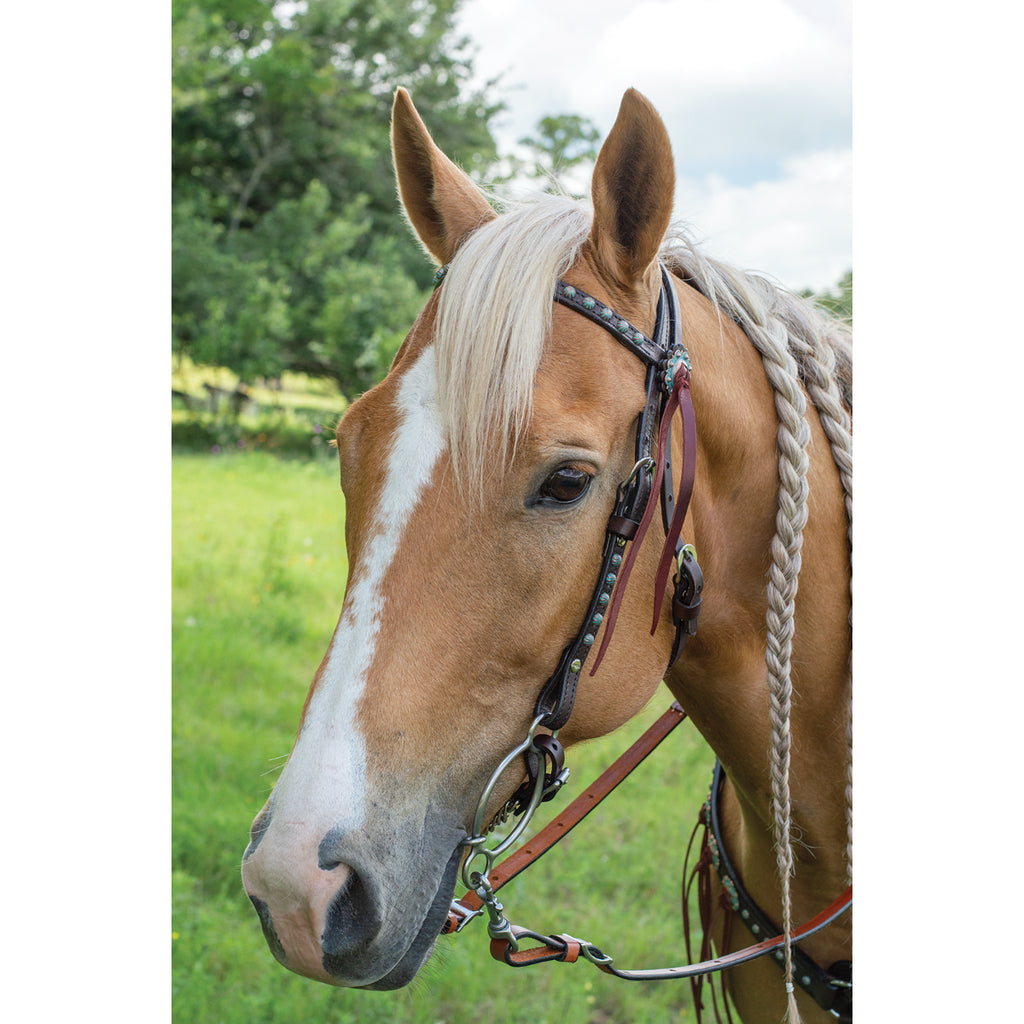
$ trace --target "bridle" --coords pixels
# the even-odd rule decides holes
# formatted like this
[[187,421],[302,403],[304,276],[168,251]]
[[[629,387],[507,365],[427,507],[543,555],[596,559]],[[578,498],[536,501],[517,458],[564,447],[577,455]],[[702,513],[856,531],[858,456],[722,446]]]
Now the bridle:
[[[569,777],[557,733],[571,717],[581,672],[603,624],[604,634],[590,675],[595,673],[608,646],[635,557],[658,505],[661,509],[665,540],[655,582],[652,636],[658,625],[669,574],[675,565],[671,611],[675,634],[666,672],[675,664],[698,623],[704,579],[693,546],[682,542],[681,532],[693,490],[696,464],[696,423],[690,394],[691,364],[683,341],[679,302],[668,269],[660,263],[661,283],[654,334],[651,339],[595,297],[559,279],[552,298],[602,327],[646,365],[645,402],[637,420],[633,469],[617,489],[616,499],[608,520],[596,584],[580,628],[562,652],[557,667],[541,689],[527,735],[496,767],[478,802],[461,869],[462,880],[469,892],[454,902],[443,932],[458,932],[474,917],[488,913],[492,954],[514,967],[555,960],[569,963],[584,957],[606,972],[628,980],[657,980],[705,975],[777,951],[786,939],[780,934],[732,954],[688,966],[625,972],[612,966],[612,959],[592,944],[568,935],[546,936],[510,924],[495,893],[563,837],[613,789],[687,716],[676,703],[584,793],[522,849],[495,868],[497,860],[519,840],[542,802],[553,799]],[[522,757],[528,778],[488,823],[484,816],[500,777]],[[789,937],[794,943],[827,926],[852,904],[852,886],[840,898]],[[671,428],[676,411],[680,413],[683,430],[683,462],[677,492],[671,460]],[[488,834],[511,817],[518,819],[504,837],[487,847]],[[442,266],[435,276],[435,289],[442,283],[448,268]],[[531,949],[519,948],[524,938],[541,944]],[[482,857],[482,871],[473,866]]]
[[[637,551],[658,503],[650,500],[658,489],[666,538],[657,578],[652,636],[660,619],[661,598],[672,561],[676,566],[672,611],[675,635],[668,668],[679,658],[688,637],[696,633],[704,579],[692,545],[684,545],[679,537],[693,488],[696,454],[696,426],[690,394],[690,358],[683,343],[679,302],[667,268],[660,264],[661,284],[653,339],[592,295],[559,279],[552,298],[605,329],[645,365],[645,401],[636,423],[633,469],[617,489],[616,499],[608,519],[599,570],[588,607],[577,633],[564,649],[554,671],[541,689],[526,737],[495,769],[479,800],[470,835],[462,843],[470,852],[462,866],[462,880],[470,890],[487,878],[495,861],[519,839],[541,802],[552,799],[569,776],[557,734],[570,719],[581,674],[602,625],[605,631],[591,674],[596,672],[614,629],[621,599]],[[505,771],[521,757],[525,759],[528,778],[489,823],[483,818],[494,790]],[[682,415],[684,434],[684,461],[677,500],[671,462],[671,423],[677,409]],[[496,846],[486,847],[488,832],[511,816],[520,819]],[[440,286],[447,273],[447,265],[435,274],[434,289]],[[471,866],[478,857],[484,858],[484,870],[478,871]]]

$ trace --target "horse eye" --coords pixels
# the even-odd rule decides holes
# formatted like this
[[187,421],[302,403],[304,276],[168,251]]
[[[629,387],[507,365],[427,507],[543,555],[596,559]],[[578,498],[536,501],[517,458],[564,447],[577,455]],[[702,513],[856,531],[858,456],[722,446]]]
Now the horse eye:
[[547,500],[560,503],[570,503],[580,498],[586,492],[591,480],[591,476],[583,470],[568,466],[563,466],[553,472],[540,488],[540,497]]

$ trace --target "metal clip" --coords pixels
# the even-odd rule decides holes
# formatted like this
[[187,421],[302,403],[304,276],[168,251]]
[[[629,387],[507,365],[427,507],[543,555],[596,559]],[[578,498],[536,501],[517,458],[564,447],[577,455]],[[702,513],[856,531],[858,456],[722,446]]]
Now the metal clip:
[[696,561],[697,555],[695,547],[691,544],[684,544],[680,550],[677,561],[677,569],[681,572],[690,570],[684,570],[684,562],[693,560]]
[[492,939],[503,940],[508,942],[513,952],[518,951],[518,942],[513,932],[511,923],[504,915],[503,906],[498,899],[487,877],[474,872],[472,879],[474,883],[474,890],[483,903],[483,908],[487,913],[490,919],[488,923],[488,934]]
[[546,785],[543,791],[542,798],[543,802],[549,801],[555,797],[562,786],[567,782],[570,775],[570,768],[565,767]]
[[656,460],[650,457],[641,457],[635,464],[627,478],[622,485],[624,491],[638,476],[641,469],[645,469],[652,476],[656,465]]
[[613,964],[613,958],[603,953],[599,948],[592,944],[581,941],[581,954],[589,961],[599,967],[607,966]]
[[483,908],[472,910],[467,908],[458,900],[452,899],[450,909],[450,921],[453,916],[457,922],[449,933],[459,933],[472,919],[483,914]]

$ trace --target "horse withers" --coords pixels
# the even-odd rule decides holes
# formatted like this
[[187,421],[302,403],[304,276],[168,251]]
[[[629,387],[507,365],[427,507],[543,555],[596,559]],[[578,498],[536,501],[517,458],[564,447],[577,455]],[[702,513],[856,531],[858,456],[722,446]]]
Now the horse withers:
[[[846,330],[761,278],[731,269],[669,234],[675,171],[667,133],[654,108],[630,90],[594,167],[591,206],[552,196],[498,213],[469,179],[437,148],[404,89],[397,92],[392,117],[393,156],[404,211],[428,253],[445,269],[441,283],[406,337],[387,377],[348,409],[337,430],[350,576],[338,625],[307,697],[294,747],[269,800],[254,821],[242,877],[276,959],[295,972],[334,985],[388,990],[408,984],[430,955],[445,921],[482,792],[488,790],[484,820],[504,809],[526,775],[521,758],[491,776],[537,721],[538,699],[589,614],[621,486],[656,460],[636,460],[655,373],[596,318],[552,299],[556,285],[581,295],[642,338],[652,339],[670,288],[692,370],[686,381],[696,425],[692,452],[674,430],[663,454],[668,473],[693,465],[692,497],[679,540],[697,551],[705,582],[699,628],[666,674],[678,633],[670,592],[652,626],[652,603],[664,537],[658,517],[635,549],[630,580],[618,595],[615,631],[595,671],[575,669],[575,702],[558,738],[565,745],[612,731],[643,708],[663,678],[721,761],[720,839],[744,887],[768,917],[788,930],[836,899],[850,873],[850,345]],[[760,959],[729,972],[728,992],[744,1022],[778,1021],[788,1004],[778,965]],[[851,930],[848,914],[800,947],[824,967],[850,958]],[[725,898],[712,928],[722,951],[755,941],[747,923]],[[794,1000],[806,1019],[834,1019],[797,986]],[[588,641],[600,644],[609,625],[598,615]]]

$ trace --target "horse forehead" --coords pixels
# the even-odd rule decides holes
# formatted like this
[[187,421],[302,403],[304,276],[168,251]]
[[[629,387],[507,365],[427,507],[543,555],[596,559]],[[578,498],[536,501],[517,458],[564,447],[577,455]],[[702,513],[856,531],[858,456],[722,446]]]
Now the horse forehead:
[[553,426],[563,419],[582,425],[588,423],[599,430],[603,421],[616,418],[620,410],[626,410],[631,420],[643,405],[645,368],[635,355],[614,341],[605,330],[565,306],[555,305],[552,316],[551,342],[546,348],[539,367],[534,392],[534,429]]

